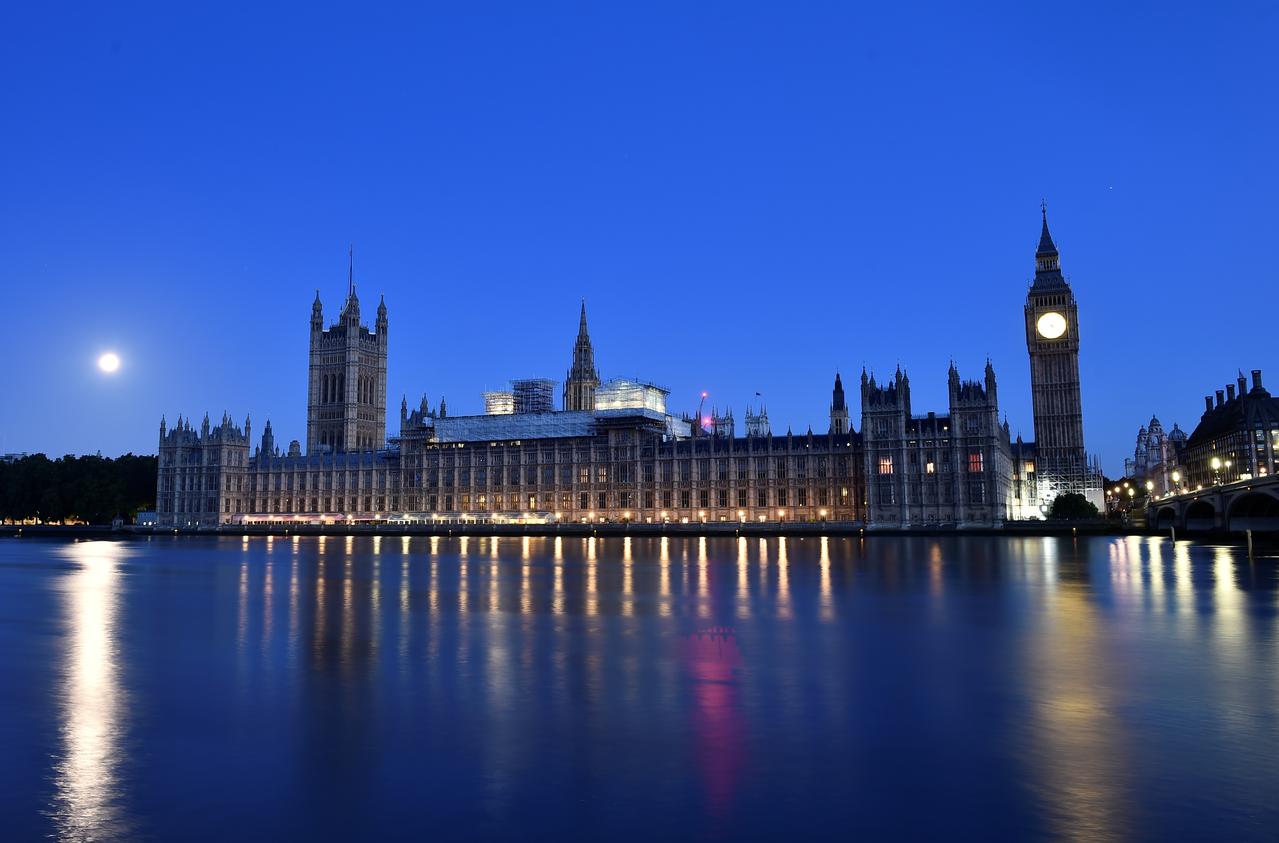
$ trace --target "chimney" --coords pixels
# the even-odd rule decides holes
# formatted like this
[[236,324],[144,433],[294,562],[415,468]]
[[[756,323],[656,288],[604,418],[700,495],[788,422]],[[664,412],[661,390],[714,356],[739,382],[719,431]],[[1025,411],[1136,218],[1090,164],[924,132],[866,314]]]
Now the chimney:
[[1218,390],[1215,392],[1216,400],[1216,406],[1219,407],[1223,404],[1224,394],[1222,390]]
[[1205,406],[1206,404],[1205,414],[1210,413],[1213,408],[1213,400],[1211,395],[1205,397]]
[[1237,385],[1238,395],[1242,397],[1247,391],[1246,378],[1240,373],[1237,379]]
[[1262,390],[1261,369],[1251,370],[1252,386],[1254,390]]
[[1236,394],[1236,389],[1235,384],[1229,384],[1226,386],[1227,400],[1230,401],[1234,401]]

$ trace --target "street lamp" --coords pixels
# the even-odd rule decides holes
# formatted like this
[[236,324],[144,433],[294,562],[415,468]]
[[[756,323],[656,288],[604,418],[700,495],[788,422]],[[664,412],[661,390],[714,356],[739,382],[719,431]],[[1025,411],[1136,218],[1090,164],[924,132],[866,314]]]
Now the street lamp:
[[1222,462],[1219,457],[1213,456],[1210,461],[1210,466],[1214,472],[1216,484],[1220,486],[1220,470],[1222,466]]

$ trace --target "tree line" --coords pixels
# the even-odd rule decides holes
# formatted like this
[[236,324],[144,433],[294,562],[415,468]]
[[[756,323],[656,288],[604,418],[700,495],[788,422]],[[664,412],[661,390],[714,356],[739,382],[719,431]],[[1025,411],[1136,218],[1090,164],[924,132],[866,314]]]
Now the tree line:
[[45,523],[57,523],[79,520],[94,524],[109,524],[116,516],[131,522],[138,511],[154,509],[156,496],[157,457],[129,454],[113,459],[98,455],[80,456],[69,455],[52,460],[43,454],[30,455],[8,462],[0,462],[0,521],[13,522],[35,519]]

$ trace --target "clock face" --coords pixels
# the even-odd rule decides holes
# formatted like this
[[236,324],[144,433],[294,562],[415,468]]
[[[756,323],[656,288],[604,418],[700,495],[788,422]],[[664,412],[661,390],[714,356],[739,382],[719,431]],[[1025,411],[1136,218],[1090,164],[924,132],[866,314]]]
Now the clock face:
[[1067,324],[1065,317],[1059,312],[1047,312],[1040,316],[1037,322],[1037,332],[1046,339],[1056,339],[1060,337],[1066,332]]

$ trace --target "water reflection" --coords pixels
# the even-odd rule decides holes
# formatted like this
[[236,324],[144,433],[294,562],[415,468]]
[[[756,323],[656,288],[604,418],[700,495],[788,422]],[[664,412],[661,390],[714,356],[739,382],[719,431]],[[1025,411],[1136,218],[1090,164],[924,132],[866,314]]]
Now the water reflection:
[[[479,836],[555,804],[581,808],[561,785],[618,809],[633,825],[594,815],[592,833],[633,837],[654,815],[672,818],[651,836],[819,836],[824,828],[865,826],[867,836],[937,837],[945,817],[973,838],[976,818],[1008,806],[989,838],[1115,839],[1180,831],[1206,799],[1230,800],[1241,816],[1266,817],[1279,774],[1271,714],[1279,692],[1273,665],[1276,569],[1243,561],[1237,549],[1155,539],[840,538],[309,538],[228,540],[209,558],[192,541],[147,558],[147,576],[131,582],[129,617],[152,618],[190,582],[180,624],[200,632],[166,650],[157,636],[120,633],[121,563],[126,546],[90,542],[65,548],[72,565],[60,595],[68,633],[57,700],[60,730],[54,770],[56,834],[74,839],[131,836],[123,799],[138,776],[123,736],[139,728],[170,734],[150,721],[210,713],[190,699],[203,689],[235,687],[201,723],[191,754],[222,759],[226,791],[249,803],[262,792],[298,793],[322,816],[330,803],[355,805],[370,824],[359,832],[429,831],[409,800],[370,784],[369,770],[433,786],[444,781]],[[163,676],[126,696],[122,675],[172,669],[168,656],[199,667],[182,682]],[[148,806],[174,797],[166,776],[155,773]],[[893,796],[917,788],[930,796],[928,813]]]
[[61,587],[68,638],[63,666],[61,752],[54,766],[55,797],[54,814],[61,838],[87,840],[125,837],[134,829],[121,804],[120,769],[124,759],[123,745],[127,699],[121,687],[118,618],[120,568],[129,548],[117,542],[95,541],[70,544],[61,549],[75,567]]

